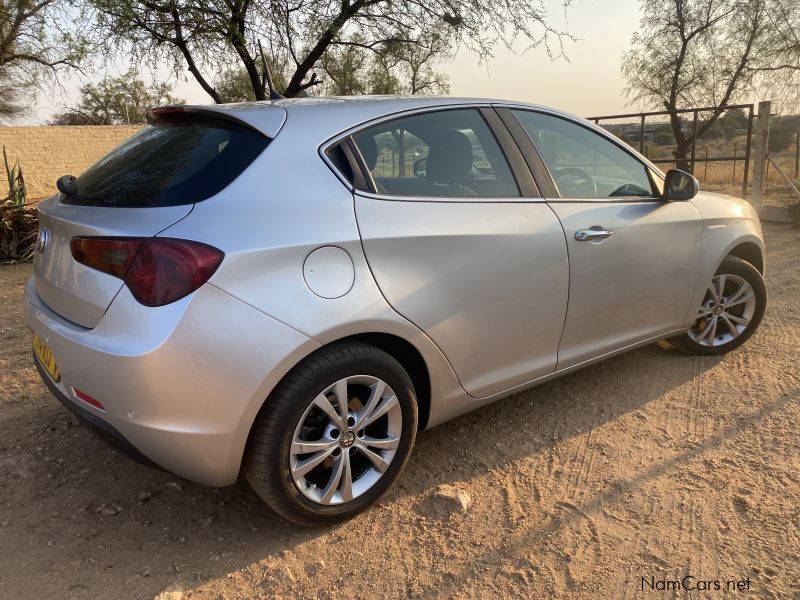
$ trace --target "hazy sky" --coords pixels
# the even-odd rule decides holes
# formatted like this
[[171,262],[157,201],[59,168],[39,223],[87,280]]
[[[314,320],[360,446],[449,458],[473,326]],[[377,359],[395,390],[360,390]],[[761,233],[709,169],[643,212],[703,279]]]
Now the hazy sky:
[[[478,57],[466,50],[459,51],[452,62],[439,66],[450,78],[451,94],[462,96],[492,97],[527,101],[555,107],[584,116],[630,112],[623,91],[625,84],[620,72],[621,55],[628,47],[639,20],[640,0],[578,0],[564,13],[561,0],[544,0],[550,11],[549,21],[554,28],[568,30],[578,41],[565,43],[565,57],[551,61],[543,47],[522,52],[527,45],[521,39],[511,51],[500,44],[494,50],[494,57],[485,64],[479,64]],[[211,100],[193,80],[177,82],[175,94],[191,103],[207,103]],[[38,121],[46,120],[65,100],[60,94],[54,98],[40,97],[36,117]],[[65,81],[66,103],[72,103],[77,98],[80,81]],[[165,73],[159,76],[169,81],[171,74]]]
[[[460,52],[452,63],[442,69],[450,78],[452,95],[486,96],[532,102],[555,107],[584,116],[629,112],[623,93],[625,84],[620,71],[621,57],[638,25],[640,1],[636,0],[581,0],[568,9],[565,20],[560,2],[546,2],[551,7],[551,20],[556,27],[567,29],[578,41],[565,43],[566,57],[551,61],[543,48],[538,48],[522,53],[511,51],[501,46],[496,48],[494,58],[485,66],[478,65],[477,58],[469,52]],[[520,50],[526,45],[519,42]]]

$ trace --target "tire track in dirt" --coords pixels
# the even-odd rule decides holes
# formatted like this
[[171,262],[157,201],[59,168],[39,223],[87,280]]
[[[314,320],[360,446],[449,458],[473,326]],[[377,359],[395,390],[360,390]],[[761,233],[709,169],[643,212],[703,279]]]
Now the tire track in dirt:
[[[0,324],[0,372],[12,393],[0,396],[0,460],[6,459],[7,473],[0,473],[0,586],[3,596],[25,599],[70,596],[104,599],[112,589],[119,598],[152,598],[176,581],[192,599],[301,597],[474,598],[689,598],[683,593],[641,591],[640,577],[676,578],[691,569],[696,576],[751,578],[758,598],[800,598],[800,377],[795,340],[800,336],[799,232],[766,226],[770,251],[767,276],[771,299],[762,330],[740,349],[721,360],[688,358],[650,346],[525,392],[420,435],[416,451],[398,484],[382,504],[342,526],[301,531],[274,518],[243,485],[215,491],[139,468],[112,455],[80,427],[67,427],[68,415],[49,398],[29,365],[29,342],[18,302],[28,267],[0,269],[0,297],[6,299]],[[454,484],[469,493],[474,503],[467,511],[447,512],[432,495],[440,483]],[[113,501],[125,509],[112,518],[97,512],[97,507]],[[16,457],[33,456],[30,478]],[[143,491],[153,495],[144,503],[136,500]],[[692,599],[709,596],[693,591]]]

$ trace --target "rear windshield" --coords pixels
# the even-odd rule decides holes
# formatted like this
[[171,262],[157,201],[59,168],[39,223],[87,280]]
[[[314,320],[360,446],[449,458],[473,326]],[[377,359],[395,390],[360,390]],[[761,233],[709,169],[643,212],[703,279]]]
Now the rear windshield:
[[258,132],[245,126],[223,120],[184,114],[160,117],[127,140],[77,178],[74,193],[64,196],[63,203],[75,205],[113,207],[162,207],[196,203],[215,195],[233,181],[268,145],[269,139]]

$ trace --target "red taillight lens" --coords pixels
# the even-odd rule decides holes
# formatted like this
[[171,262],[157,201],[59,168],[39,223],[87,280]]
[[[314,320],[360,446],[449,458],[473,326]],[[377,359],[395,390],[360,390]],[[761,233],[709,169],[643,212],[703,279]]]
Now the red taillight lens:
[[73,257],[76,261],[90,267],[117,277],[124,279],[142,242],[140,239],[128,238],[88,238],[76,237],[71,240],[71,249]]
[[173,302],[191,293],[205,283],[217,269],[224,256],[221,251],[208,245],[180,240],[155,238],[143,243],[125,278],[126,283],[137,300],[146,306],[159,306]]
[[219,266],[224,256],[223,252],[213,247],[198,242],[167,238],[100,238],[78,237],[71,241],[72,254],[76,261],[124,280],[136,300],[147,306],[161,306],[175,301],[193,292],[207,281]]

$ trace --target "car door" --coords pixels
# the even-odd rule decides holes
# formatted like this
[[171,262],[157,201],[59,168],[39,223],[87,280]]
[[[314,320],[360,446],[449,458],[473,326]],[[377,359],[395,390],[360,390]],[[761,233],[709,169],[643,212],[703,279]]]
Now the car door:
[[351,150],[358,156],[367,184],[355,192],[355,211],[366,257],[379,288],[393,308],[423,330],[446,355],[466,391],[474,397],[485,397],[554,371],[566,310],[569,277],[566,244],[557,216],[539,195],[520,152],[493,110],[470,108],[418,112],[373,124],[352,134]]
[[700,229],[699,215],[692,202],[664,202],[660,200],[660,180],[650,168],[622,144],[578,121],[543,111],[514,109],[500,111],[506,122],[512,114],[523,131],[515,131],[518,140],[523,137],[523,150],[537,176],[548,202],[560,219],[567,241],[570,265],[570,290],[566,322],[558,353],[558,369],[566,368],[615,350],[681,329],[689,309],[698,273]]

